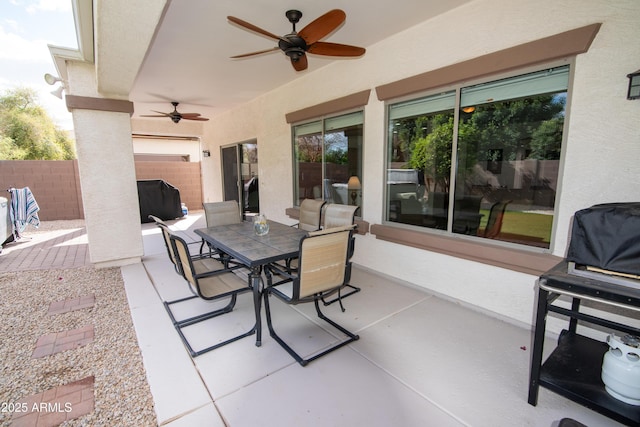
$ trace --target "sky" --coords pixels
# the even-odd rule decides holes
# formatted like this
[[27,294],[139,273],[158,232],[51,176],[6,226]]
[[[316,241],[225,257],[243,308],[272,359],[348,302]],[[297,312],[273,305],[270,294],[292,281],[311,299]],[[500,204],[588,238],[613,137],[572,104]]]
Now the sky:
[[19,87],[31,87],[37,91],[39,104],[45,108],[58,127],[64,130],[73,130],[71,113],[67,111],[65,102],[50,93],[61,83],[51,86],[45,82],[44,77],[46,73],[57,75],[53,60],[48,49],[49,44],[63,47],[77,49],[77,42],[71,0],[0,0],[0,92]]

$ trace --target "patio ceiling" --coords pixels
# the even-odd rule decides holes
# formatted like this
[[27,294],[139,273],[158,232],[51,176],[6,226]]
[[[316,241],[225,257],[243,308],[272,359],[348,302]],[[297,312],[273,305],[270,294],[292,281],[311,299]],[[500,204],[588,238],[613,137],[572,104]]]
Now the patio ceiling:
[[297,27],[298,31],[313,20],[335,7],[344,10],[347,15],[346,23],[322,40],[331,42],[349,44],[367,48],[392,35],[470,1],[466,0],[397,0],[393,2],[372,2],[368,0],[334,0],[329,2],[277,0],[264,1],[256,0],[241,1],[233,0],[171,0],[129,94],[135,106],[135,115],[152,114],[151,110],[170,112],[170,101],[180,101],[180,112],[199,112],[209,117],[244,103],[291,81],[313,72],[335,61],[346,61],[355,59],[339,59],[309,55],[309,69],[297,73],[289,63],[289,59],[280,51],[245,59],[229,59],[234,55],[268,49],[275,46],[274,41],[241,28],[227,20],[228,15],[235,16],[277,35],[283,35],[291,32],[291,25],[285,16],[285,10],[294,9],[302,10],[303,16]]

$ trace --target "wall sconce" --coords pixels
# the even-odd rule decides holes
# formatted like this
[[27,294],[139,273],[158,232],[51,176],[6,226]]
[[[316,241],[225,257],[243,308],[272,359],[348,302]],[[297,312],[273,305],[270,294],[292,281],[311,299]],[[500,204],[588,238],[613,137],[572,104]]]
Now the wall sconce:
[[348,181],[347,186],[348,190],[351,190],[351,195],[352,205],[356,205],[357,191],[362,189],[361,188],[361,184],[359,178],[356,176],[351,176]]
[[62,94],[65,88],[64,83],[64,82],[60,77],[54,76],[48,73],[44,75],[44,78],[47,84],[52,85],[56,84],[57,82],[61,82],[62,84],[55,90],[50,93],[52,94],[60,99],[62,99]]
[[210,150],[204,150],[202,151],[203,157],[210,157],[211,153],[210,155]]
[[634,72],[627,75],[629,79],[629,85],[627,97],[628,100],[640,99],[640,69]]

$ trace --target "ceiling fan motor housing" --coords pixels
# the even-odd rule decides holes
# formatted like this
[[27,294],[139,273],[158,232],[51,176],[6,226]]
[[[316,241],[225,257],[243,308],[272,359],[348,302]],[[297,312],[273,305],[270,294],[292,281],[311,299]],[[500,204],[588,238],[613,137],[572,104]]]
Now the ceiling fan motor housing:
[[305,40],[301,37],[294,33],[285,36],[280,39],[278,43],[279,48],[288,56],[294,61],[298,61],[300,57],[304,55],[307,49],[307,45]]
[[177,107],[179,104],[179,102],[174,101],[170,103],[174,106],[174,111],[172,112],[170,116],[172,121],[175,123],[179,123],[182,117],[178,111],[177,112]]

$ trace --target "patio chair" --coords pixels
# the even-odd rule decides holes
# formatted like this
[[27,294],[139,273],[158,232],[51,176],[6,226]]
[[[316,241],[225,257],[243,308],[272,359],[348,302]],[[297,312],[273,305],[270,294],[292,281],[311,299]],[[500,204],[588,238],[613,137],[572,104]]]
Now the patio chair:
[[[360,206],[355,205],[328,204],[324,211],[323,229],[329,229],[337,227],[342,227],[352,225],[355,223],[355,213]],[[341,289],[338,293],[338,296],[328,301],[324,299],[322,300],[324,305],[327,306],[358,292],[362,289],[347,282],[344,286],[352,289],[342,296]],[[350,240],[349,249],[349,259],[351,258],[354,252],[355,244],[355,238],[352,236]],[[345,308],[341,306],[342,312]]]
[[306,231],[316,231],[320,229],[321,225],[321,216],[323,207],[325,204],[325,200],[305,199],[301,202],[299,213],[299,222],[296,227]]
[[179,335],[191,356],[195,357],[256,333],[255,325],[248,331],[205,348],[195,351],[184,334],[182,329],[200,322],[231,312],[235,306],[239,294],[252,291],[249,281],[244,280],[232,273],[232,269],[226,268],[222,264],[218,264],[219,268],[203,271],[197,267],[198,263],[189,254],[187,243],[181,238],[175,234],[170,236],[173,249],[184,279],[185,279],[194,293],[198,297],[208,301],[214,301],[225,298],[229,298],[228,304],[221,308],[183,320],[176,320],[168,305],[175,303],[182,302],[193,298],[189,297],[169,303],[165,302],[165,306]]
[[[300,205],[299,214],[299,222],[293,226],[309,232],[320,230],[321,226],[321,221],[323,209],[326,203],[324,200],[308,199],[303,199]],[[297,270],[297,258],[291,258],[286,260],[285,261],[286,269],[290,272]]]
[[[352,236],[353,226],[311,232],[300,241],[299,270],[295,276],[276,264],[265,265],[265,275],[267,279],[267,285],[264,291],[264,301],[266,318],[270,334],[301,366],[305,366],[312,361],[358,339],[359,336],[349,331],[324,315],[320,308],[319,302],[322,298],[338,292],[348,282],[351,270],[351,264],[348,259],[350,240]],[[287,304],[314,303],[317,316],[347,336],[336,344],[306,359],[302,357],[289,346],[274,330],[269,302],[271,294]],[[274,282],[274,276],[280,280]]]
[[164,221],[158,217],[153,215],[149,215],[148,218],[155,222],[156,225],[163,225],[168,227],[168,224]]
[[236,223],[240,223],[242,219],[238,202],[234,200],[228,200],[230,201],[216,202],[207,202],[202,204],[205,212],[205,216],[207,227],[211,227],[219,225],[224,225]]
[[355,223],[355,214],[359,206],[355,205],[333,204],[328,204],[324,210],[323,227],[325,229],[347,226]]
[[[204,272],[219,268],[225,268],[225,265],[218,259],[212,257],[207,254],[197,254],[193,255],[189,250],[189,256],[198,272]],[[169,258],[178,274],[182,275],[182,267],[178,260],[171,242],[171,237],[176,235],[167,225],[166,223],[158,223],[158,227],[160,228]],[[230,269],[240,268],[237,265]],[[192,244],[185,241],[187,245]],[[191,242],[195,244],[200,242]]]
[[[179,323],[184,324],[188,323],[192,324],[199,320],[204,320],[216,316],[216,310],[178,321],[176,319],[171,309],[172,305],[195,299],[200,297],[192,287],[188,285],[189,289],[193,295],[169,301],[164,301],[163,303],[174,326]],[[193,267],[197,274],[202,274],[217,270],[225,269],[225,265],[218,260],[207,255],[196,254],[192,256],[189,252],[189,256],[192,263]],[[180,263],[175,250],[174,245],[171,241],[171,236],[175,236],[175,233],[169,228],[167,224],[160,220],[156,222],[161,231],[165,243],[169,258],[173,265],[175,270],[180,276],[184,277],[182,264]],[[235,266],[230,269],[227,263],[226,270],[233,270],[239,268],[239,266]]]
[[[241,217],[239,203],[233,199],[229,201],[217,202],[207,202],[202,204],[205,212],[205,218],[207,227],[212,227],[220,225],[225,225],[243,222]],[[201,243],[200,252],[202,253],[205,243],[204,238]],[[215,253],[219,253],[219,252],[210,247],[209,246],[210,252]]]
[[[164,221],[158,217],[153,215],[148,215],[148,218],[152,220],[157,226],[163,226],[171,230],[170,226]],[[202,243],[199,241],[191,241],[187,243],[189,244],[187,245],[198,245]],[[177,234],[181,235],[185,235],[185,233],[183,232],[177,232]],[[172,232],[176,233],[176,232],[172,230]]]
[[148,218],[155,222],[156,226],[161,230],[162,237],[170,259],[176,270],[179,273],[176,261],[172,251],[168,233],[170,232],[169,225],[164,221],[157,217],[153,215],[149,215]]

